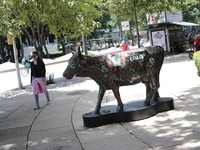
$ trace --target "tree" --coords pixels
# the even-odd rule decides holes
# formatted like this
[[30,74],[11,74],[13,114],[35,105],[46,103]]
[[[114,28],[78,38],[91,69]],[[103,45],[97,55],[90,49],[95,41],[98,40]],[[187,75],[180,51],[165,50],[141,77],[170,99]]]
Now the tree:
[[74,38],[83,34],[85,35],[89,35],[91,31],[99,25],[99,23],[94,21],[97,18],[101,16],[101,12],[96,7],[102,0],[96,0],[95,2],[92,0],[70,0],[72,1],[66,0],[57,1],[53,0],[2,0],[0,3],[0,16],[1,14],[0,23],[0,32],[3,34],[8,34],[12,36],[18,37],[25,32],[28,36],[33,44],[36,50],[39,51],[42,57],[43,49],[42,47],[45,45],[44,37],[47,30],[48,31],[58,37],[62,35],[66,35],[70,38]]
[[[108,27],[108,21],[110,21],[110,15],[106,13],[104,12],[106,11],[103,11],[102,16],[99,18],[95,20],[95,21],[100,23],[101,27],[100,25],[101,29],[107,29]],[[99,37],[99,35],[103,35],[104,33],[104,31],[100,30],[98,28],[96,29],[92,32],[91,33],[89,36],[90,39],[94,39],[93,38],[95,39]]]
[[111,13],[119,16],[125,16],[128,18],[132,18],[135,24],[137,36],[138,37],[137,39],[138,47],[140,47],[139,42],[140,41],[139,37],[138,18],[138,14],[139,12],[145,14],[157,13],[161,13],[163,11],[169,11],[173,12],[177,10],[183,9],[185,5],[185,0],[176,1],[172,0],[147,0],[143,1],[139,0],[114,0],[116,1],[111,0],[107,0],[106,5],[109,9]]
[[200,1],[194,0],[187,0],[186,11],[183,12],[183,15],[184,21],[196,23],[200,24],[200,19],[199,21],[200,15]]

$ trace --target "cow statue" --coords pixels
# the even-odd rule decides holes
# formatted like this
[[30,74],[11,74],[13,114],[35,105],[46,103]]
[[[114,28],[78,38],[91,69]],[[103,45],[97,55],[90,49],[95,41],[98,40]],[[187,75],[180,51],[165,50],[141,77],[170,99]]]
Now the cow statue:
[[123,111],[123,104],[120,97],[119,88],[121,86],[129,85],[133,85],[141,82],[145,84],[145,85],[149,85],[150,89],[148,93],[144,102],[145,105],[149,106],[151,100],[155,98],[156,95],[159,96],[158,91],[159,86],[160,88],[159,79],[159,75],[161,67],[163,63],[164,57],[164,49],[159,46],[152,46],[150,47],[134,49],[129,51],[125,51],[113,53],[104,54],[91,56],[82,55],[80,51],[74,52],[68,63],[67,67],[63,74],[66,79],[71,79],[76,76],[81,77],[89,77],[93,79],[99,86],[98,100],[96,106],[95,110],[95,114],[99,114],[101,108],[101,104],[104,94],[106,90],[112,90],[116,99],[117,99],[118,103],[117,111]]

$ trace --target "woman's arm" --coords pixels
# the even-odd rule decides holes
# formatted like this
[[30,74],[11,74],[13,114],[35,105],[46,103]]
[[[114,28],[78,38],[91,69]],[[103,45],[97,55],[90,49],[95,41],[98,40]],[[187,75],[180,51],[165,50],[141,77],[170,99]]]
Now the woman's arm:
[[45,79],[46,74],[46,70],[45,65],[42,59],[41,61],[42,73],[42,74]]
[[31,76],[30,83],[32,84],[33,70],[33,62],[30,63],[31,69],[31,75],[30,78]]

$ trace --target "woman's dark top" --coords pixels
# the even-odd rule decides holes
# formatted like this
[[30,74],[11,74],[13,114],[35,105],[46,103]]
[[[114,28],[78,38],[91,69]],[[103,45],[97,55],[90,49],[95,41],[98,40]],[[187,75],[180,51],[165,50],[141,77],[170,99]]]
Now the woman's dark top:
[[45,78],[46,71],[44,62],[39,58],[37,60],[37,64],[35,65],[32,60],[31,65],[31,82],[32,80],[33,75],[35,77],[44,77]]

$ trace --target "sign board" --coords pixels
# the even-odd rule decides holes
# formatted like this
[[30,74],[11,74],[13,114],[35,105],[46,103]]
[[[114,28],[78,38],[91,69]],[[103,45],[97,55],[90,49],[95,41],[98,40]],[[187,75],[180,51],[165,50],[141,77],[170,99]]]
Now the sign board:
[[[181,11],[178,11],[174,13],[172,13],[168,11],[162,11],[158,20],[156,19],[158,18],[158,14],[156,13],[152,13],[154,14],[147,15],[147,19],[148,25],[159,23],[172,22],[182,21],[183,20],[183,16]],[[155,21],[157,20],[157,22]]]
[[12,45],[13,44],[12,39],[13,38],[7,38],[7,41],[8,45]]
[[183,16],[181,11],[178,11],[174,13],[170,13],[169,11],[166,11],[166,20],[167,18],[166,22],[172,22],[177,21],[175,22],[180,21],[184,20],[183,19]]
[[165,52],[166,50],[166,44],[165,31],[163,30],[159,30],[161,31],[153,31],[151,32],[152,38],[152,44],[153,46],[158,45],[164,48]]
[[129,21],[123,21],[122,23],[121,21],[122,31],[125,31],[130,30],[130,26]]

